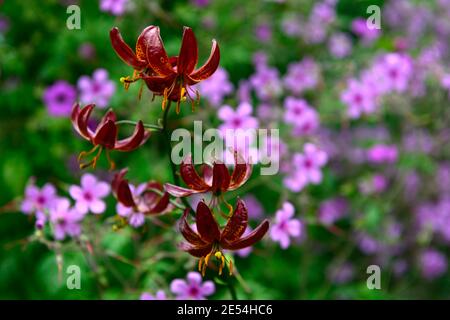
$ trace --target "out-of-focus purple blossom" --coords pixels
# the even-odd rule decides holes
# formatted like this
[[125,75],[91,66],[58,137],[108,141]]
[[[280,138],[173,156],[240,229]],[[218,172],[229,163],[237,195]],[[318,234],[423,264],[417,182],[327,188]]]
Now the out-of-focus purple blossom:
[[[119,215],[126,218],[128,222],[132,227],[137,228],[143,225],[145,221],[145,217],[144,213],[135,210],[134,208],[125,206],[119,202],[118,202],[116,206],[116,210]],[[129,186],[132,194],[136,201],[140,200],[140,195],[144,192],[147,187],[145,183],[137,186],[130,184]]]
[[239,104],[235,111],[231,106],[226,105],[221,107],[218,111],[218,118],[224,122],[219,126],[219,130],[225,135],[227,129],[231,129],[235,130],[240,129],[254,129],[258,127],[258,119],[252,116],[253,108],[251,104],[245,102]]
[[105,108],[108,104],[110,99],[115,91],[115,83],[108,78],[108,72],[104,69],[98,69],[94,71],[92,78],[85,76],[81,76],[78,80],[77,86],[80,91],[80,101],[85,104],[95,103],[97,107],[101,108]]
[[292,163],[288,174],[283,181],[284,185],[293,192],[300,192],[308,183],[315,184],[319,184],[322,180],[322,173],[321,168],[326,164],[328,157],[326,153],[315,145],[311,143],[306,143],[304,146],[304,153],[295,153],[292,158]]
[[266,65],[259,65],[256,69],[256,73],[250,77],[250,82],[252,86],[255,91],[258,98],[264,101],[270,100],[275,98],[279,96],[282,92],[282,83],[279,77],[279,73],[276,68],[272,68]]
[[278,119],[280,115],[280,111],[277,107],[270,103],[261,103],[257,108],[257,115],[259,119],[265,122],[268,122],[273,121]]
[[405,134],[403,140],[403,147],[405,151],[412,152],[422,152],[426,154],[431,153],[434,147],[434,141],[432,137],[426,131],[418,129],[414,129]]
[[367,255],[371,255],[377,252],[380,248],[380,243],[375,239],[369,235],[364,233],[359,233],[356,238],[356,241],[358,246],[361,251],[362,252]]
[[289,202],[284,202],[282,208],[277,211],[275,215],[275,220],[272,224],[270,228],[270,236],[273,241],[279,242],[282,249],[287,249],[290,244],[290,237],[299,238],[303,232],[303,226],[300,220],[293,218],[295,211],[294,206]]
[[302,93],[306,90],[312,89],[316,87],[318,83],[320,75],[320,71],[319,67],[313,59],[308,57],[297,63],[292,63],[288,65],[287,73],[283,79],[283,82],[286,88],[291,92],[296,95],[298,95]]
[[368,179],[362,182],[359,187],[360,191],[364,194],[369,195],[376,193],[380,193],[384,191],[385,191],[388,186],[388,182],[387,178],[383,175],[379,174],[374,175]]
[[325,225],[332,225],[338,220],[345,216],[348,212],[348,203],[344,198],[340,197],[329,199],[321,203],[319,209],[318,218],[321,223]]
[[42,213],[47,210],[54,206],[58,198],[55,187],[50,183],[46,183],[41,189],[35,185],[34,179],[31,179],[25,189],[25,193],[24,198],[21,204],[21,211],[25,214],[29,215],[35,213],[40,212]]
[[328,270],[328,279],[335,284],[342,284],[347,283],[353,279],[355,271],[353,265],[347,262],[339,265],[332,265]]
[[52,223],[53,227],[54,236],[56,240],[63,240],[67,236],[74,237],[78,237],[81,233],[81,226],[80,224],[84,217],[84,215],[80,213],[74,208],[70,208],[70,201],[64,198],[62,199],[58,199],[56,204],[51,208],[49,210],[50,222]]
[[286,35],[291,37],[296,36],[300,36],[302,31],[302,24],[301,17],[295,16],[289,16],[285,18],[284,18],[281,23],[281,28]]
[[388,53],[383,56],[374,64],[373,69],[374,72],[379,74],[384,82],[388,92],[392,92],[392,91],[401,93],[407,91],[408,85],[413,73],[413,68],[412,59],[405,54],[395,53]]
[[422,275],[425,279],[429,280],[433,280],[443,275],[447,270],[448,265],[446,256],[440,252],[434,249],[426,249],[420,256],[419,261],[421,269]]
[[175,294],[177,299],[184,300],[204,300],[208,296],[212,295],[215,291],[215,284],[211,281],[207,281],[203,282],[201,274],[197,272],[188,272],[186,280],[182,279],[174,279],[171,283],[170,288],[171,292]]
[[58,117],[63,116],[69,116],[71,113],[73,105],[76,100],[76,88],[65,81],[61,80],[56,82],[52,85],[46,88],[43,97],[44,102],[47,108],[48,113],[52,116]]
[[222,68],[218,68],[214,74],[209,78],[199,83],[199,91],[202,97],[206,98],[212,106],[217,107],[222,103],[224,97],[232,93],[233,89],[233,84],[229,80],[228,72]]
[[440,192],[444,194],[450,195],[450,163],[441,163],[439,167],[436,176],[435,180]]
[[293,127],[292,134],[295,137],[303,136],[305,135],[309,135],[315,132],[318,128],[320,123],[319,118],[319,116],[316,110],[312,109],[307,109],[309,110],[306,110],[303,116],[299,122],[295,123]]
[[450,97],[450,74],[444,74],[441,79],[441,83],[442,87],[448,91],[449,99]]
[[373,164],[387,164],[394,163],[397,161],[398,157],[398,150],[396,146],[395,145],[377,144],[367,150],[367,161]]
[[4,34],[9,28],[10,24],[9,20],[6,16],[0,15],[0,34]]
[[76,202],[75,207],[80,214],[85,214],[89,212],[89,211],[95,214],[99,214],[103,213],[106,209],[106,205],[103,198],[109,195],[110,191],[110,187],[108,183],[100,181],[98,181],[96,177],[91,174],[87,173],[81,177],[81,186],[75,185],[70,186],[69,191],[70,195]]
[[380,35],[381,31],[380,30],[375,28],[373,29],[369,29],[367,25],[366,19],[362,18],[357,18],[353,20],[351,25],[351,29],[357,36],[361,38],[362,42],[365,44],[369,44],[376,40]]
[[264,23],[257,25],[255,28],[255,35],[257,39],[261,42],[266,43],[270,41],[272,37],[272,29],[270,25],[266,23]]
[[150,294],[152,293],[147,292],[143,292],[140,297],[140,300],[167,300],[167,298],[165,292],[162,290],[158,290],[155,295]]
[[329,50],[331,54],[332,55],[337,58],[342,58],[346,57],[351,54],[352,50],[352,43],[351,39],[347,34],[343,33],[335,33],[329,38],[328,47]]
[[87,42],[82,44],[81,44],[78,49],[78,54],[82,59],[89,60],[93,60],[96,56],[96,51],[95,46],[91,43]]
[[308,22],[303,25],[302,32],[302,36],[306,43],[311,44],[319,44],[325,41],[327,33],[327,29],[326,25],[314,20],[308,20]]
[[403,183],[404,187],[404,194],[405,198],[411,200],[415,198],[419,190],[421,184],[421,180],[419,175],[418,175],[416,171],[409,171],[405,174]]
[[377,98],[371,87],[362,82],[358,81],[355,79],[350,79],[347,86],[346,90],[343,91],[341,95],[341,101],[346,104],[347,108],[347,113],[350,118],[354,119],[358,118],[363,114],[370,114],[374,112],[377,108]]
[[248,211],[248,215],[250,219],[260,220],[263,218],[264,214],[264,209],[262,205],[259,201],[255,196],[251,194],[248,194],[244,196],[242,200],[244,201],[247,207]]
[[128,0],[100,0],[100,10],[104,12],[108,12],[116,16],[120,16],[124,14],[127,8],[128,2]]
[[284,104],[285,108],[284,119],[286,123],[293,125],[293,130],[292,132],[294,136],[298,136],[307,135],[313,133],[319,126],[319,115],[306,101],[302,99],[298,99],[291,97],[286,97]]
[[333,23],[335,21],[336,15],[334,4],[326,1],[322,1],[324,2],[318,2],[313,6],[310,18],[311,21],[315,21],[326,25]]
[[251,84],[249,81],[245,80],[241,80],[239,83],[237,91],[237,97],[239,102],[251,102]]

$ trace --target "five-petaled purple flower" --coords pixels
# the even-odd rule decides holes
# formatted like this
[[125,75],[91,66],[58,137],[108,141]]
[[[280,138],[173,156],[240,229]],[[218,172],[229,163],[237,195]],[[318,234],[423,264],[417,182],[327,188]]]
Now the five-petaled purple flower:
[[306,57],[301,61],[296,63],[292,63],[288,65],[287,73],[283,80],[285,86],[288,90],[294,94],[298,95],[307,90],[312,89],[316,87],[318,83],[320,75],[320,70],[317,64],[312,58]]
[[202,98],[206,98],[212,106],[217,107],[222,103],[224,97],[232,93],[233,89],[233,85],[230,81],[228,76],[228,72],[224,69],[219,67],[213,75],[209,78],[203,81],[198,84],[200,94]]
[[81,233],[81,226],[80,224],[85,214],[82,214],[75,209],[70,207],[70,200],[63,198],[58,200],[54,207],[49,209],[50,217],[50,221],[53,227],[54,236],[56,240],[63,240],[67,236],[74,237],[78,237]]
[[89,212],[89,211],[95,214],[100,214],[104,212],[106,208],[106,204],[102,199],[110,194],[110,186],[105,182],[98,181],[96,177],[91,174],[87,173],[82,176],[81,181],[81,186],[75,185],[70,186],[69,191],[70,195],[76,202],[75,207],[81,214],[85,214]]
[[24,199],[21,204],[21,211],[26,214],[39,213],[44,213],[44,211],[49,209],[54,206],[55,203],[58,198],[55,187],[51,183],[47,183],[41,188],[36,186],[32,179],[25,189],[25,194]]
[[108,104],[110,99],[115,91],[115,84],[108,76],[108,72],[104,69],[98,69],[94,71],[92,78],[86,75],[79,77],[77,85],[80,92],[80,101],[85,104],[94,104],[100,108],[105,108]]
[[58,117],[65,116],[69,116],[71,113],[73,105],[76,100],[76,91],[75,87],[71,85],[67,82],[63,80],[59,80],[52,85],[46,88],[43,97],[44,102],[47,108],[48,113],[52,116]]
[[284,202],[282,208],[276,212],[275,222],[271,225],[270,232],[270,236],[272,240],[280,243],[281,248],[285,249],[289,247],[290,243],[290,237],[296,238],[301,236],[303,228],[303,226],[300,220],[293,218],[295,211],[294,206],[289,202]]
[[425,279],[432,280],[437,278],[443,275],[447,271],[448,265],[446,257],[440,252],[434,249],[428,249],[422,253],[420,257],[420,262],[422,274]]
[[[127,218],[128,222],[132,227],[137,228],[143,225],[145,221],[145,213],[137,211],[132,207],[125,207],[122,203],[118,202],[116,207],[117,213],[121,216]],[[130,190],[132,194],[136,201],[140,201],[140,197],[147,188],[147,184],[144,183],[136,186],[129,184]]]
[[197,272],[189,272],[187,275],[187,280],[181,279],[174,279],[171,283],[170,288],[171,292],[175,294],[177,299],[184,300],[190,299],[195,300],[204,300],[206,296],[212,295],[215,291],[215,284],[211,281],[207,281],[203,282],[201,274]]

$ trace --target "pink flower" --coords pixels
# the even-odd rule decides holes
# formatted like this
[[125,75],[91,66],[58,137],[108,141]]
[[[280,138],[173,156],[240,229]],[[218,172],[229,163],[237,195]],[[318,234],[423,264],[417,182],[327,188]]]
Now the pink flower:
[[108,78],[108,72],[104,69],[98,69],[94,71],[92,78],[85,75],[80,77],[78,80],[77,86],[81,93],[80,96],[80,101],[85,104],[90,104],[94,103],[100,108],[105,108],[108,104],[111,97],[115,91],[115,83]]
[[228,72],[224,69],[219,67],[213,75],[209,78],[199,83],[199,91],[202,98],[206,98],[212,106],[217,107],[222,103],[224,97],[232,93],[233,89],[233,85],[230,81],[228,76]]
[[57,117],[66,116],[70,115],[74,104],[76,100],[76,95],[77,95],[75,87],[63,80],[59,80],[50,86],[46,88],[43,96],[43,100],[47,108],[49,115]]
[[[117,213],[121,216],[127,218],[128,222],[132,227],[137,228],[143,225],[145,221],[145,217],[144,213],[135,210],[134,208],[125,206],[119,202],[118,202],[116,206]],[[139,205],[140,197],[147,187],[146,183],[136,186],[129,184],[130,189],[135,201]]]
[[372,113],[376,110],[377,106],[376,100],[376,96],[372,88],[366,85],[366,84],[355,79],[351,79],[348,83],[346,90],[342,92],[341,97],[341,101],[347,105],[347,113],[350,118],[355,119],[360,117],[364,113],[368,114]]
[[303,225],[301,224],[300,220],[292,218],[295,210],[293,205],[289,202],[284,202],[282,208],[276,212],[275,222],[271,224],[270,232],[270,236],[273,241],[280,243],[281,248],[285,249],[289,247],[290,243],[290,236],[295,238],[300,237],[303,229]]
[[77,185],[73,185],[69,187],[69,192],[71,196],[76,202],[75,206],[78,211],[82,214],[86,214],[90,211],[95,214],[100,214],[104,212],[106,208],[106,204],[102,199],[107,196],[108,196],[110,192],[110,188],[109,184],[97,180],[97,178],[91,174],[87,173],[82,176],[81,181],[81,187]]
[[125,12],[128,1],[129,0],[101,0],[100,3],[100,10],[104,12],[108,12],[112,14],[112,15],[119,16],[123,14]]
[[362,39],[363,43],[368,44],[372,43],[374,41],[379,37],[381,33],[379,29],[370,29],[368,28],[366,20],[363,18],[357,18],[352,21],[352,23],[351,28],[354,33]]
[[328,43],[328,47],[331,54],[332,55],[337,58],[342,58],[347,56],[351,54],[352,48],[352,43],[351,39],[347,34],[343,33],[334,33],[330,38]]
[[258,126],[258,120],[252,116],[253,108],[248,102],[244,102],[239,104],[236,110],[233,110],[233,108],[227,105],[221,107],[218,112],[218,118],[224,122],[218,129],[224,133],[226,129],[256,129]]
[[271,100],[279,96],[283,92],[282,83],[279,77],[278,69],[269,67],[265,64],[258,64],[256,69],[256,73],[250,77],[250,82],[252,86],[256,93],[257,97],[263,101]]
[[24,199],[21,204],[21,211],[26,214],[30,214],[39,212],[42,213],[46,210],[50,209],[55,203],[58,198],[55,187],[51,183],[47,183],[40,189],[36,186],[33,179],[32,179],[25,189],[25,195]]
[[405,92],[408,88],[409,81],[411,80],[413,73],[413,67],[412,62],[410,57],[406,55],[397,53],[390,53],[385,55],[373,66],[374,72],[380,75],[384,85],[386,86],[388,92],[394,91],[400,93]]
[[443,275],[447,271],[448,267],[447,259],[445,255],[438,251],[430,248],[422,253],[419,259],[422,275],[425,279],[429,280],[433,280]]
[[443,88],[447,90],[449,94],[449,99],[450,97],[450,74],[446,74],[442,76],[441,80],[441,84]]
[[50,216],[50,222],[52,223],[53,227],[54,236],[56,240],[63,240],[66,236],[75,237],[79,236],[81,233],[81,228],[80,224],[84,216],[75,209],[70,207],[70,203],[68,199],[63,198],[58,200],[54,207],[49,210]]
[[167,300],[167,298],[165,292],[162,290],[158,290],[155,295],[153,295],[147,292],[143,292],[140,297],[140,300]]
[[396,146],[394,145],[377,144],[369,149],[368,151],[367,149],[367,158],[369,162],[374,164],[393,163],[397,161],[398,155],[398,151]]
[[204,300],[206,296],[212,295],[215,291],[215,284],[211,281],[207,281],[203,282],[201,274],[197,272],[189,272],[187,275],[187,280],[181,279],[174,279],[171,283],[170,288],[171,292],[175,294],[177,299],[182,300],[192,299],[193,300]]
[[301,136],[310,134],[314,132],[319,126],[319,115],[306,101],[302,99],[298,99],[291,97],[287,97],[284,104],[286,110],[284,114],[284,118],[285,122],[293,125],[292,135],[297,136]]
[[307,90],[312,89],[316,87],[318,83],[320,75],[320,71],[319,67],[316,63],[312,58],[308,57],[297,63],[293,63],[289,64],[288,68],[287,73],[283,80],[285,87],[294,94],[298,95]]
[[325,201],[321,203],[319,210],[318,218],[321,223],[325,225],[332,225],[338,220],[345,216],[348,212],[348,204],[345,199],[340,197],[336,197]]

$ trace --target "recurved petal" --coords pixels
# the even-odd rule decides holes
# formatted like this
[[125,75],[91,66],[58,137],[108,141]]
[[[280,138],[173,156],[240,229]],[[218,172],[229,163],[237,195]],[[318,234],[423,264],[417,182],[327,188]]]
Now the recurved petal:
[[165,190],[171,195],[175,197],[183,197],[198,193],[202,192],[178,186],[168,183],[167,182],[164,186]]
[[188,85],[192,85],[209,77],[216,71],[219,65],[220,59],[220,50],[216,40],[213,40],[213,43],[210,56],[206,62],[203,66],[196,70],[188,76]]
[[228,169],[225,164],[221,163],[214,163],[213,168],[212,190],[213,193],[216,193],[220,191],[225,191],[228,189],[230,182],[230,175]]
[[266,218],[259,226],[246,236],[241,238],[238,240],[233,242],[223,241],[222,240],[221,245],[224,249],[233,250],[237,250],[245,248],[251,246],[257,242],[262,239],[262,238],[267,232],[269,228],[269,222]]
[[99,125],[93,138],[92,141],[94,145],[100,145],[108,149],[112,149],[115,147],[115,143],[117,139],[117,128],[116,123],[110,120],[107,120],[104,124],[100,125]]
[[146,61],[147,61],[147,55],[148,39],[151,35],[151,30],[156,27],[152,25],[150,25],[143,30],[139,36],[136,42],[136,56],[140,59]]
[[115,123],[116,121],[116,117],[115,113],[112,110],[108,110],[108,111],[102,118],[100,122],[97,127],[97,129],[98,129],[104,125],[107,121],[111,121]]
[[82,137],[88,140],[91,140],[93,133],[88,127],[87,123],[92,112],[95,106],[94,104],[90,104],[86,106],[80,110],[80,107],[78,103],[76,103],[73,108],[71,116],[71,120],[74,128]]
[[192,160],[192,156],[190,153],[182,162],[180,166],[180,174],[184,182],[191,188],[199,192],[203,192],[209,189],[210,187],[198,174],[193,164]]
[[175,73],[171,65],[165,49],[162,40],[160,36],[160,31],[159,27],[155,27],[147,30],[145,37],[147,45],[146,52],[147,60],[150,66],[158,75],[162,76],[166,76]]
[[123,168],[125,169],[122,169],[117,173],[114,175],[111,185],[112,190],[116,196],[117,196],[120,183],[124,180],[125,180],[124,178],[128,171],[128,168]]
[[130,137],[116,141],[114,148],[115,150],[122,151],[131,151],[142,145],[150,136],[150,131],[146,131],[142,122],[143,121],[139,121],[136,125],[133,133]]
[[209,243],[215,240],[220,240],[220,231],[218,225],[209,208],[204,201],[199,201],[196,212],[196,221],[197,229],[201,237],[204,241]]
[[119,202],[123,204],[124,206],[129,207],[133,207],[136,205],[133,197],[127,180],[121,180],[118,184],[117,189],[116,196]]
[[[115,51],[120,58],[127,64],[133,67],[134,69],[141,70],[145,68],[147,64],[145,60],[141,55],[139,59],[131,48],[125,43],[122,37],[118,28],[114,27],[110,32],[110,38],[112,46]],[[144,56],[145,58],[145,53]]]
[[251,164],[246,162],[242,156],[237,152],[234,152],[235,164],[234,170],[233,170],[230,183],[229,190],[234,190],[241,186],[242,185],[248,180],[251,175],[252,171],[252,166]]
[[185,209],[184,213],[179,222],[179,229],[184,238],[191,244],[195,246],[206,246],[204,245],[208,243],[205,243],[197,233],[192,230],[187,221],[187,217],[190,209]]
[[192,246],[186,243],[181,243],[180,245],[180,249],[187,252],[193,256],[198,258],[206,256],[212,249],[212,244],[207,244],[203,246]]
[[248,212],[247,208],[242,200],[238,199],[235,209],[232,216],[228,220],[227,224],[222,232],[221,241],[226,241],[231,243],[238,240],[246,230],[248,222]]
[[162,197],[155,203],[149,212],[151,214],[155,214],[162,213],[168,207],[169,203],[169,195],[168,193],[164,193]]
[[148,88],[156,94],[161,95],[164,93],[164,89],[168,89],[171,88],[175,80],[176,76],[176,74],[175,73],[167,76],[141,76],[141,78],[145,81]]
[[188,27],[184,27],[183,34],[182,42],[178,58],[177,69],[177,74],[191,74],[197,64],[198,60],[198,50],[196,38],[192,29]]

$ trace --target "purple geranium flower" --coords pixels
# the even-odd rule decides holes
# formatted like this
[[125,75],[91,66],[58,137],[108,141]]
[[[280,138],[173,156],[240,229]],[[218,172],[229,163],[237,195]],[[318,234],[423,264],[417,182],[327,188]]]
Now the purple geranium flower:
[[184,300],[190,299],[195,300],[204,300],[206,296],[212,295],[215,291],[215,284],[211,281],[207,281],[203,282],[201,274],[197,272],[189,272],[187,275],[187,280],[181,279],[175,279],[171,282],[170,289],[176,296],[177,299]]
[[373,67],[373,72],[377,73],[383,81],[383,84],[388,92],[392,92],[393,91],[401,93],[406,91],[408,87],[409,82],[413,74],[413,68],[412,61],[410,57],[404,54],[394,53],[389,53],[380,58]]
[[64,198],[58,200],[54,207],[49,209],[50,215],[50,221],[53,227],[54,236],[56,240],[63,240],[66,236],[75,237],[79,236],[81,233],[81,226],[80,224],[84,216],[75,209],[70,207],[70,201]]
[[270,25],[266,23],[264,23],[257,25],[255,28],[255,35],[257,39],[258,40],[265,43],[270,41],[272,37],[272,30]]
[[318,217],[319,221],[325,225],[331,225],[346,215],[348,211],[348,204],[345,199],[341,197],[333,198],[322,202],[319,208],[319,213]]
[[94,71],[92,78],[85,76],[81,76],[78,80],[78,88],[81,92],[80,97],[80,102],[87,104],[94,103],[101,108],[105,108],[108,104],[111,97],[115,91],[115,83],[108,78],[108,72],[104,69],[98,69]]
[[[116,207],[117,213],[121,216],[127,218],[128,222],[132,227],[137,228],[143,225],[145,221],[145,217],[144,213],[137,211],[132,207],[127,207],[119,202]],[[139,202],[140,195],[146,190],[147,186],[145,183],[137,186],[137,187],[131,184],[129,184],[130,189],[133,196],[135,198],[135,202]]]
[[352,43],[351,39],[347,34],[343,33],[334,33],[330,38],[328,43],[328,47],[331,54],[332,55],[337,58],[342,58],[347,56],[351,53],[352,49]]
[[118,16],[123,15],[126,10],[126,7],[128,3],[128,0],[101,0],[100,3],[100,10],[104,12],[108,12],[112,14],[113,15]]
[[250,77],[250,82],[255,91],[258,98],[265,101],[278,97],[282,92],[282,84],[280,79],[278,70],[275,68],[271,68],[265,64],[257,65],[256,71],[257,72]]
[[297,63],[292,63],[288,65],[287,73],[283,80],[285,87],[294,94],[298,95],[306,90],[315,88],[318,83],[320,74],[320,70],[318,66],[315,61],[311,58],[308,57]]
[[303,226],[300,220],[293,218],[295,210],[293,205],[289,202],[284,202],[282,208],[277,211],[276,214],[275,220],[272,224],[270,230],[270,236],[272,240],[280,243],[281,248],[285,249],[289,247],[290,243],[290,237],[296,238],[301,236],[303,228]]
[[158,290],[155,295],[153,295],[147,292],[143,292],[140,297],[140,300],[167,300],[167,298],[165,292],[162,290]]
[[41,189],[37,187],[32,179],[25,189],[25,194],[24,199],[21,204],[21,211],[26,214],[30,214],[38,212],[43,212],[53,207],[55,203],[58,198],[55,187],[50,183],[46,183]]
[[71,113],[73,105],[76,100],[76,88],[65,81],[61,80],[56,82],[52,85],[46,88],[43,97],[44,102],[47,108],[48,113],[52,116],[58,117],[63,116],[69,116]]
[[369,29],[367,25],[366,19],[362,18],[357,18],[352,21],[352,23],[351,28],[354,33],[361,38],[363,43],[368,44],[369,44],[376,40],[380,35],[380,30],[375,28],[373,29]]
[[447,271],[448,265],[445,255],[436,250],[432,249],[428,249],[422,253],[420,257],[420,265],[423,277],[428,280],[432,280],[437,278],[443,275]]
[[206,98],[212,106],[217,107],[222,103],[224,97],[232,93],[233,89],[233,84],[229,81],[228,72],[222,68],[218,68],[214,74],[209,78],[199,83],[199,91],[202,97]]
[[354,119],[360,117],[364,113],[368,114],[372,113],[376,110],[377,106],[376,96],[372,88],[365,83],[359,81],[355,79],[351,79],[348,83],[347,89],[341,93],[341,101],[346,104],[347,108],[347,113],[349,117]]
[[392,163],[396,162],[398,157],[398,151],[396,146],[394,145],[378,144],[367,150],[367,160],[371,163],[375,164]]
[[219,129],[224,135],[227,129],[235,129],[233,130],[242,129],[254,129],[258,127],[258,120],[252,116],[253,109],[252,105],[246,102],[244,102],[239,104],[236,110],[231,107],[227,105],[221,107],[218,111],[218,118],[225,122],[219,126]]
[[110,186],[105,182],[98,181],[96,177],[91,174],[87,173],[82,176],[81,181],[81,187],[77,185],[73,185],[69,187],[69,192],[71,196],[76,202],[75,208],[82,214],[86,214],[90,211],[95,214],[100,214],[104,212],[106,208],[106,204],[102,199],[110,194]]

